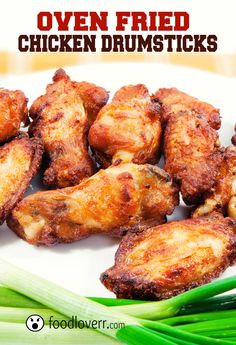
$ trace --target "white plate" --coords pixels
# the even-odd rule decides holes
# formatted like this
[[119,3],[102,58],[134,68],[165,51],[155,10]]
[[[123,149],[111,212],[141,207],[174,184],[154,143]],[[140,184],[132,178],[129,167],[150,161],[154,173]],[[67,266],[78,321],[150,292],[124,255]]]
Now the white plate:
[[[114,254],[118,245],[118,241],[114,239],[97,235],[75,243],[56,246],[52,248],[40,247],[34,247],[19,239],[5,224],[1,226],[0,237],[0,257],[50,280],[83,295],[90,296],[112,296],[100,282],[99,277],[102,272],[114,263]],[[208,102],[221,109],[222,121],[222,128],[220,132],[222,145],[229,145],[236,119],[235,112],[236,80],[196,70],[157,64],[121,64],[108,64],[84,65],[66,69],[72,80],[93,82],[104,87],[112,93],[125,84],[143,83],[147,85],[151,93],[156,91],[159,87],[175,87]],[[36,97],[45,92],[46,85],[50,83],[54,70],[6,79],[0,82],[0,86],[12,89],[22,89],[29,99],[29,106]],[[185,207],[177,209],[171,218],[180,219],[184,214]],[[236,274],[236,267],[231,267],[224,273],[223,277]],[[39,182],[36,178],[32,183],[34,192],[38,189]]]

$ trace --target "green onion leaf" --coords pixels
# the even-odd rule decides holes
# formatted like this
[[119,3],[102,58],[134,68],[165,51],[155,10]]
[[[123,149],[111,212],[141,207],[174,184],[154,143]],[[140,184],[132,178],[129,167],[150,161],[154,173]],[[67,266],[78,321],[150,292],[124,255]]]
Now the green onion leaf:
[[173,327],[162,323],[157,321],[151,321],[144,319],[139,321],[146,327],[151,328],[158,331],[179,339],[186,341],[192,342],[197,344],[206,345],[217,345],[215,344],[222,345],[226,345],[230,343],[233,344],[233,343],[226,340],[219,339],[215,339],[201,335],[188,332],[185,330],[179,329],[179,327]]
[[176,344],[185,345],[195,345],[196,343],[185,341],[181,339],[181,340],[162,333],[162,337],[165,339],[175,342]]
[[[46,307],[39,303],[29,298],[10,289],[3,286],[0,286],[0,306],[12,307],[29,308],[41,308],[39,309],[46,308]],[[148,301],[135,300],[123,299],[112,298],[94,297],[86,297],[93,301],[97,302],[106,306],[116,306],[145,303],[148,303]]]
[[126,313],[130,315],[146,319],[162,319],[171,317],[177,314],[181,307],[187,304],[200,301],[203,299],[209,298],[216,295],[236,288],[236,276],[220,280],[198,287],[179,295],[168,300],[161,301],[157,302],[151,302],[147,304],[142,304],[114,307],[110,307],[114,310]]
[[29,298],[10,289],[2,286],[0,286],[0,306],[12,307],[27,308],[39,308],[41,309],[46,307],[43,305]]
[[129,344],[131,340],[133,340],[132,344],[135,345],[145,344],[152,345],[174,345],[177,343],[170,341],[168,341],[162,337],[159,333],[155,332],[153,332],[147,328],[136,326],[131,325],[119,330],[117,333],[117,338],[123,342],[127,344]]
[[211,331],[201,332],[201,334],[208,337],[219,338],[223,338],[236,337],[236,330],[213,330],[215,331]]
[[[93,297],[86,297],[93,301],[97,302],[106,306],[117,306],[130,305],[135,304],[150,303],[149,301],[139,300],[120,299],[116,298],[111,298]],[[0,292],[1,294],[1,290]]]
[[209,331],[220,330],[235,329],[236,327],[236,317],[231,317],[233,318],[228,318],[221,320],[215,320],[200,322],[185,325],[177,326],[175,327],[189,332],[197,333],[206,331],[207,332]]
[[194,323],[203,321],[207,321],[220,319],[231,318],[235,318],[236,316],[236,310],[230,310],[228,311],[223,311],[194,314],[178,316],[161,320],[161,322],[170,325],[178,325],[190,323]]
[[48,321],[51,315],[52,316],[57,320],[59,321],[61,320],[65,320],[69,319],[65,316],[61,314],[57,313],[53,310],[49,309],[45,309],[25,308],[20,308],[4,307],[0,307],[0,322],[21,323],[25,323],[26,319],[31,315],[36,314],[41,316],[44,320],[45,324],[48,324]]
[[214,297],[207,299],[203,299],[203,300],[196,303],[189,304],[182,306],[178,313],[178,315],[185,315],[198,313],[223,310],[236,309],[236,294],[228,294],[230,295],[226,295]]
[[[76,315],[82,319],[89,322],[89,320],[109,320],[109,323],[123,324],[128,325],[139,325],[135,319],[115,311],[109,308],[78,295],[70,291],[60,287],[55,284],[37,276],[36,276],[0,259],[0,283],[11,289],[15,290],[60,313],[69,317]],[[114,329],[105,327],[99,329],[99,331],[111,337],[116,338],[117,329]]]

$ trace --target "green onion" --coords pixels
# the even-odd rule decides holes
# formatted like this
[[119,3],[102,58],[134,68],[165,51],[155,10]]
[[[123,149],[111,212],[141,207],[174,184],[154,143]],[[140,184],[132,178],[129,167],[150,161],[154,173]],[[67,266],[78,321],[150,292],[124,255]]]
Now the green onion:
[[177,326],[175,327],[182,330],[190,331],[189,332],[197,333],[207,331],[220,330],[235,329],[236,327],[236,317],[231,317],[233,318],[227,318],[222,321],[223,320],[215,320],[200,322],[185,325]]
[[[30,344],[39,344],[43,339],[39,337],[44,334],[48,344],[77,344],[81,342],[82,333],[76,329],[61,330],[61,336],[57,342],[58,329],[53,332],[57,335],[51,337],[52,328],[47,327],[51,315],[56,320],[67,320],[75,315],[85,321],[96,320],[107,320],[106,326],[96,330],[90,330],[89,341],[97,343],[98,332],[104,333],[99,335],[104,343],[122,341],[129,345],[173,345],[177,344],[188,345],[199,344],[220,345],[235,344],[235,340],[228,340],[236,337],[235,333],[226,333],[235,330],[236,318],[236,310],[221,311],[214,313],[201,313],[171,317],[188,305],[188,312],[199,300],[202,304],[206,298],[208,305],[229,304],[230,298],[212,301],[211,297],[236,287],[236,276],[199,287],[171,299],[159,302],[150,302],[132,301],[130,305],[126,300],[119,300],[93,297],[89,299],[62,288],[46,280],[24,271],[0,259],[0,282],[7,287],[0,288],[0,301],[7,306],[8,301],[18,307],[0,307],[0,327],[2,327],[2,334],[0,331],[0,342],[5,345]],[[46,325],[38,338],[32,343],[31,335],[24,342],[25,332],[25,328],[20,331],[21,342],[15,341],[17,328],[22,326],[30,314],[40,314],[44,319]],[[220,330],[229,336],[211,337],[211,332]],[[105,327],[111,323],[123,324],[119,330]],[[5,342],[5,337],[14,331],[15,333],[10,335],[9,342]],[[21,308],[22,305],[26,306],[30,305],[34,308]],[[163,319],[159,322],[151,319]],[[129,315],[139,316],[138,318]],[[108,307],[101,304],[110,305]],[[86,345],[90,343],[85,341]]]
[[152,302],[148,303],[148,308],[146,304],[141,304],[124,306],[110,307],[115,311],[123,312],[133,316],[150,319],[159,319],[168,318],[176,315],[182,306],[208,298],[235,288],[236,288],[236,276],[216,281],[193,289],[170,299],[162,301],[156,302]]
[[193,334],[185,330],[179,329],[179,327],[173,327],[162,323],[157,321],[151,321],[144,319],[139,321],[145,326],[166,334],[166,333],[171,336],[182,340],[204,345],[208,344],[209,345],[216,345],[214,344],[222,345],[226,345],[230,343],[233,344],[227,340],[217,339],[212,338],[197,334]]
[[[89,299],[104,305],[107,306],[119,306],[135,304],[150,303],[149,301],[139,300],[120,299],[115,298],[111,298],[93,297],[86,297],[89,298]],[[1,290],[0,292],[1,294]]]
[[46,308],[43,305],[29,298],[10,289],[2,286],[0,286],[0,306],[26,308]]
[[196,343],[185,341],[181,339],[177,339],[168,335],[164,334],[162,334],[162,337],[168,340],[173,341],[177,344],[184,345],[195,345]]
[[76,345],[80,344],[93,345],[118,345],[121,343],[113,339],[108,337],[104,335],[89,329],[56,329],[50,328],[46,326],[39,332],[31,332],[27,329],[25,324],[15,323],[8,323],[0,322],[0,344],[7,345],[40,345],[44,344],[67,345]]
[[169,318],[161,320],[161,322],[162,322],[169,325],[179,325],[183,324],[192,323],[203,321],[207,321],[221,319],[236,317],[236,310],[230,310],[228,311],[224,311],[204,313],[186,315],[173,317],[174,318]]
[[[209,311],[225,310],[232,309],[236,309],[236,297],[235,293],[230,295],[222,296],[210,298],[199,302],[182,306],[177,315],[186,315],[206,312]],[[14,307],[29,308],[39,308],[41,309],[46,307],[39,303],[33,300],[6,287],[0,286],[0,306]],[[107,306],[119,306],[135,304],[150,303],[154,302],[139,300],[120,299],[114,298],[92,297],[87,297],[91,300]]]
[[[127,315],[117,312],[112,308],[107,307],[90,300],[58,286],[57,285],[42,278],[36,276],[12,265],[0,259],[0,282],[7,287],[17,291],[58,312],[69,317],[76,315],[85,321],[89,322],[91,320],[107,320],[111,323],[122,324],[126,326],[118,330],[105,327],[97,330],[108,336],[125,341],[129,345],[137,345],[137,339],[139,339],[139,345],[146,345],[147,341],[144,339],[148,337],[148,343],[151,344],[158,343],[160,337],[151,331],[141,326],[138,320]],[[136,332],[136,337],[132,337],[132,332]]]
[[135,339],[134,340],[133,344],[136,345],[144,344],[153,345],[174,345],[177,343],[170,341],[168,341],[162,337],[159,333],[153,332],[147,328],[142,327],[138,326],[127,326],[125,329],[125,333],[123,328],[122,330],[121,328],[117,333],[117,338],[123,342],[128,343],[130,338],[131,339]]
[[[63,288],[59,287],[55,284],[18,268],[0,259],[0,279],[1,283],[10,288],[24,294],[40,303],[41,303],[69,317],[77,315],[86,320],[94,319],[94,317],[105,320],[108,319],[112,322],[124,322],[128,324],[138,324],[134,318],[127,317],[124,315],[110,310],[106,307],[85,298]],[[108,330],[104,328],[101,331],[113,337],[116,335],[116,331],[112,330]]]
[[223,330],[217,331],[219,330],[213,330],[215,331],[211,331],[201,332],[202,335],[215,338],[221,338],[236,337],[236,330]]
[[[10,289],[2,286],[0,286],[0,306],[12,307],[29,308],[41,308],[39,309],[46,308],[46,307],[39,303],[29,298]],[[123,299],[112,298],[92,297],[86,297],[93,301],[97,302],[106,306],[117,306],[134,304],[143,303],[148,303],[148,301],[135,300]]]
[[50,316],[52,316],[57,320],[65,320],[69,319],[65,316],[61,314],[57,313],[53,310],[47,309],[24,308],[22,308],[2,307],[0,307],[0,322],[1,322],[24,323],[29,316],[35,314],[40,315],[44,320],[47,325],[49,320]]
[[214,297],[200,301],[196,303],[189,304],[185,305],[179,310],[178,315],[183,315],[199,313],[205,312],[216,311],[234,309],[236,309],[236,294],[229,294],[231,295],[226,295]]

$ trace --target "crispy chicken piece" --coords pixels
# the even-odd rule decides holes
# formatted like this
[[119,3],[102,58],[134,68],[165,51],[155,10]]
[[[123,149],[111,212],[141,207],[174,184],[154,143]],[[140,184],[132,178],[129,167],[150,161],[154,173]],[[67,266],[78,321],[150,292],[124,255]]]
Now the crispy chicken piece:
[[208,282],[217,277],[230,265],[236,260],[236,222],[229,218],[215,216],[211,218],[203,217],[203,218],[175,221],[147,229],[139,233],[128,233],[122,240],[115,257],[115,265],[106,271],[101,276],[101,280],[106,287],[115,293],[118,298],[126,298],[156,300],[168,298],[200,285]]
[[111,163],[124,162],[133,162],[138,164],[151,163],[156,163],[158,159],[158,152],[160,147],[161,135],[161,128],[159,112],[159,104],[151,100],[148,90],[143,84],[125,86],[118,90],[114,96],[111,103],[105,106],[99,113],[96,120],[91,127],[89,133],[89,143],[95,151],[95,156],[104,167],[108,167]]
[[[211,188],[215,182],[218,170],[222,160],[222,154],[219,141],[218,134],[210,125],[217,127],[220,120],[218,122],[215,114],[219,112],[211,106],[201,102],[175,89],[160,89],[153,97],[162,104],[162,120],[165,126],[164,137],[164,145],[165,170],[179,183],[183,199],[187,205],[197,204],[201,201],[203,194]],[[205,109],[205,113],[200,112]],[[171,95],[168,96],[168,90]]]
[[162,106],[161,110],[162,122],[166,123],[170,114],[173,113],[177,114],[180,112],[189,112],[193,113],[197,115],[204,115],[211,127],[215,129],[220,129],[221,123],[219,109],[214,108],[213,106],[209,104],[191,96],[175,88],[163,88],[158,90],[154,96]]
[[23,92],[18,90],[16,91],[12,91],[5,89],[0,89],[0,142],[4,142],[16,135],[19,130],[22,121],[26,125],[28,121],[28,117],[27,100]]
[[217,175],[222,159],[222,152],[219,145],[218,136],[215,130],[211,128],[202,115],[194,116],[185,112],[186,113],[173,114],[170,118],[166,127],[164,137],[164,146],[165,170],[179,183],[184,202],[188,205],[196,204],[200,202],[204,193],[212,187],[216,180]]
[[14,139],[0,148],[0,174],[1,178],[0,183],[0,224],[2,224],[10,212],[21,198],[27,189],[30,183],[30,181],[37,172],[39,168],[43,151],[43,147],[41,141],[38,139],[30,139],[26,133],[21,133]]
[[78,184],[82,179],[91,176],[94,171],[94,164],[88,152],[86,135],[89,125],[89,121],[92,122],[100,108],[105,105],[108,99],[108,94],[105,89],[86,82],[77,82],[71,81],[64,71],[60,69],[55,74],[53,78],[53,83],[47,86],[46,94],[36,99],[30,109],[30,115],[33,120],[29,130],[30,134],[42,138],[45,150],[50,159],[49,168],[45,171],[44,178],[44,183],[58,187],[65,187]]
[[21,201],[13,211],[8,220],[8,226],[22,238],[32,244],[49,246],[57,243],[76,241],[95,233],[103,233],[109,235],[120,236],[124,234],[130,229],[143,227],[164,222],[166,214],[171,214],[178,203],[178,191],[167,173],[160,168],[149,165],[138,165],[131,163],[127,163],[107,168],[100,171],[77,186],[51,191],[40,192],[31,195]]
[[[236,195],[236,146],[230,146],[225,150],[222,163],[219,170],[217,178],[216,183],[210,192],[206,194],[205,202],[197,208],[194,212],[192,216],[194,218],[204,216],[216,211],[226,214],[229,201],[232,196]],[[230,206],[232,212],[233,208],[233,204]],[[233,200],[231,202],[233,203]]]

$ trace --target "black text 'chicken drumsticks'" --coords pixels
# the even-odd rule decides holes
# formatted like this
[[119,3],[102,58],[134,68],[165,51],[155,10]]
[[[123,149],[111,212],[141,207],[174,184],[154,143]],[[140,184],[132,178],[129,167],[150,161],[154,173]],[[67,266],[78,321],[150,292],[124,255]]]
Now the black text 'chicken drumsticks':
[[44,183],[58,187],[65,187],[78,184],[82,179],[91,176],[94,171],[93,163],[87,149],[87,142],[86,135],[89,125],[94,119],[101,107],[105,105],[108,99],[108,94],[106,90],[93,84],[85,82],[75,82],[70,80],[64,70],[58,70],[53,77],[53,83],[47,86],[46,94],[36,99],[30,109],[30,115],[33,120],[29,130],[30,134],[42,138],[44,145],[45,152],[49,156],[50,162],[49,166],[44,175]]
[[109,235],[122,235],[131,229],[163,223],[167,214],[171,214],[178,203],[178,190],[172,182],[169,176],[162,169],[149,165],[138,165],[130,163],[110,167],[100,171],[77,186],[51,191],[40,192],[31,195],[21,201],[13,211],[8,220],[8,226],[22,238],[32,244],[41,245],[50,245],[62,242],[72,242],[83,238],[95,233],[103,233]]
[[230,265],[233,264],[236,258],[236,222],[229,218],[224,218],[220,215],[215,215],[209,218],[205,217],[201,218],[176,221],[150,228],[138,233],[128,233],[122,240],[115,257],[115,265],[106,271],[101,276],[101,280],[106,287],[115,293],[118,298],[147,299],[154,300],[165,299],[183,292],[192,288],[208,282],[217,277]]
[[200,101],[176,89],[161,89],[153,96],[161,105],[161,115],[163,126],[165,127],[163,148],[165,161],[165,170],[179,183],[183,199],[187,205],[197,204],[201,201],[203,194],[211,188],[215,182],[218,170],[222,160],[222,154],[219,141],[218,134],[215,128],[219,128],[220,122],[219,111],[209,104]]

